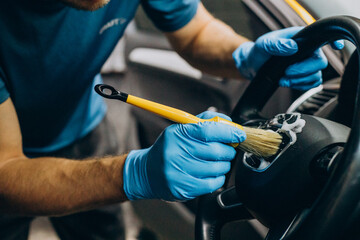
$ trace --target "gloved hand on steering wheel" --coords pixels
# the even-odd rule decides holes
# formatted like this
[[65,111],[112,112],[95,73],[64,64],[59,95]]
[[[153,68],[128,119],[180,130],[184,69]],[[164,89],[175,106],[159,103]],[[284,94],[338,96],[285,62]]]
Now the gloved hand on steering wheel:
[[[246,42],[239,46],[233,53],[233,58],[235,61],[236,66],[242,75],[249,80],[253,79],[260,68],[271,56],[290,56],[298,51],[297,43],[291,38],[304,27],[292,27],[267,33],[260,37],[254,42]],[[283,87],[289,87],[300,90],[307,90],[322,84],[322,75],[321,70],[327,67],[328,62],[323,52],[318,48],[311,57],[301,62],[295,64],[287,68],[285,72],[285,76],[280,80],[279,85]],[[332,43],[333,49],[342,49],[344,45],[343,41],[337,41]]]
[[[201,195],[215,191],[223,185],[225,180],[225,175],[230,169],[230,162],[235,156],[236,152],[234,148],[223,143],[233,143],[245,141],[246,135],[242,130],[225,124],[214,122],[205,122],[196,124],[174,124],[165,129],[152,147],[146,149],[131,151],[127,157],[124,168],[123,175],[124,190],[129,200],[144,199],[159,199],[171,201],[180,200],[189,200]],[[230,120],[226,115],[212,112],[205,112],[197,116],[204,119],[208,119],[218,116]]]

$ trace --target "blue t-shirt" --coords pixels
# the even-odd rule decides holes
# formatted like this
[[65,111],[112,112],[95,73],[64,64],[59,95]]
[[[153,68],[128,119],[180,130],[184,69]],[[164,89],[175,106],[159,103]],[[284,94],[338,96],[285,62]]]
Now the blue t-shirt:
[[24,153],[48,152],[56,150],[70,144],[91,131],[104,117],[106,109],[103,99],[93,91],[93,86],[102,81],[99,72],[103,64],[110,54],[122,35],[126,26],[133,18],[138,5],[142,4],[146,12],[158,28],[163,31],[174,31],[184,26],[192,19],[196,12],[199,0],[111,0],[108,5],[94,12],[83,11],[71,8],[56,0],[2,0],[0,4],[0,103],[11,97],[18,115],[23,139]]

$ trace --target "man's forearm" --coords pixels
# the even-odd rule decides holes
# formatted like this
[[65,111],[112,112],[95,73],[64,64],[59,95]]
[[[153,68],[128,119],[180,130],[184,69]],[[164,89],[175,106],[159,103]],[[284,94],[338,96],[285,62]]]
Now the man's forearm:
[[[224,77],[241,78],[239,72],[236,68],[232,55],[235,49],[243,43],[249,40],[237,34],[227,25],[211,16],[200,3],[197,14],[189,24],[183,28],[175,32],[166,34],[176,51],[192,65],[197,68],[207,73]],[[192,33],[196,32],[194,39],[188,37],[194,34]]]
[[79,161],[56,158],[41,158],[29,159],[24,157],[22,158],[11,159],[1,162],[0,167],[0,211],[4,213],[10,213],[24,215],[63,215],[71,213],[90,209],[109,204],[120,202],[126,200],[126,196],[123,190],[123,166],[127,155],[122,156],[98,159]]

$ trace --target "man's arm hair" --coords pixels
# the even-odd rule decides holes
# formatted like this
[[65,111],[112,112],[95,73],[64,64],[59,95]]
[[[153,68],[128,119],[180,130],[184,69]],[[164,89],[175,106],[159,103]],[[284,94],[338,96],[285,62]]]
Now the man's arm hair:
[[80,161],[58,158],[46,157],[29,159],[24,154],[22,148],[22,139],[18,120],[15,109],[10,98],[0,105],[0,212],[13,214],[34,216],[39,215],[63,215],[79,211],[87,210],[109,204],[120,202],[126,200],[126,196],[123,190],[123,166],[127,155],[115,157],[110,157],[99,159],[92,159]]
[[174,32],[165,33],[165,34],[176,51],[193,66],[205,72],[218,76],[224,77],[241,78],[239,73],[232,58],[232,52],[243,43],[249,40],[235,33],[233,29],[224,23],[212,16],[204,7],[200,2],[196,15],[190,22],[182,28]]

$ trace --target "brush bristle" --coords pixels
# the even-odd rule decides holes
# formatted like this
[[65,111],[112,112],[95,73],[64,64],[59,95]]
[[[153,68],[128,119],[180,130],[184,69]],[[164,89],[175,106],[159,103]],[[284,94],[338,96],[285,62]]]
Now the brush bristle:
[[247,127],[243,127],[245,132],[248,138],[238,146],[243,151],[255,154],[257,156],[266,158],[272,156],[276,154],[282,141],[282,136],[276,132],[267,130]]

